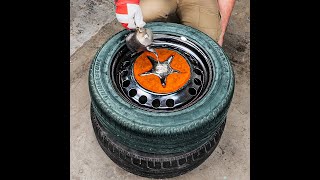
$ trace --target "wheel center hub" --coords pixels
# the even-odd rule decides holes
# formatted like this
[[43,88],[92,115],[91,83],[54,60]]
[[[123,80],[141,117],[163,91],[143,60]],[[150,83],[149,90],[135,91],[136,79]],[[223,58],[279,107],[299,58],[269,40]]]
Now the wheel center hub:
[[167,75],[171,74],[170,69],[171,67],[166,64],[157,64],[155,68],[155,74],[157,74],[159,76],[169,76]]
[[151,70],[147,72],[141,74],[140,76],[144,76],[152,74],[157,76],[160,78],[161,84],[164,88],[166,86],[166,82],[167,76],[173,73],[179,73],[181,72],[170,67],[172,66],[170,65],[174,56],[173,55],[168,58],[168,59],[163,62],[157,61],[151,57],[149,56],[146,57],[151,61],[152,65],[153,66]]

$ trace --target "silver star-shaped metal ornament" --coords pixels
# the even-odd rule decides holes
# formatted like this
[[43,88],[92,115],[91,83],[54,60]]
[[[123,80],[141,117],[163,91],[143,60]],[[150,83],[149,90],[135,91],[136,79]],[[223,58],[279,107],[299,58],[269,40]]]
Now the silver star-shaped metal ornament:
[[141,74],[140,75],[140,76],[144,76],[152,74],[158,76],[163,87],[167,86],[166,85],[167,76],[173,73],[180,73],[180,71],[173,69],[172,68],[170,65],[172,61],[174,56],[173,55],[168,58],[168,59],[163,62],[157,61],[153,58],[149,56],[146,57],[150,60],[150,61],[152,64],[152,69],[148,71]]

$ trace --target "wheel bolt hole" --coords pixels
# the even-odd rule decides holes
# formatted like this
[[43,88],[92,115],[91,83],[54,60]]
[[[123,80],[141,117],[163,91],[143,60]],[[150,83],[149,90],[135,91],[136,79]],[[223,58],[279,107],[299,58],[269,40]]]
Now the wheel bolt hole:
[[159,107],[160,105],[160,100],[158,99],[156,99],[152,101],[152,106],[155,107]]
[[124,80],[122,84],[123,86],[124,87],[128,87],[130,85],[130,81],[129,80],[125,80],[125,82]]
[[174,100],[172,99],[167,99],[166,101],[166,105],[169,107],[173,107],[174,105]]
[[202,74],[201,70],[197,69],[194,69],[194,72],[199,75],[203,75]]
[[129,92],[129,96],[132,97],[134,97],[137,93],[138,92],[134,89],[131,89]]
[[142,104],[145,104],[147,101],[147,97],[143,95],[139,98],[139,102]]
[[193,96],[196,95],[196,89],[194,88],[189,88],[189,94]]
[[195,78],[194,81],[195,84],[199,86],[202,84],[201,80],[197,78]]
[[122,77],[126,77],[128,75],[128,71],[126,70],[124,71],[122,71]]

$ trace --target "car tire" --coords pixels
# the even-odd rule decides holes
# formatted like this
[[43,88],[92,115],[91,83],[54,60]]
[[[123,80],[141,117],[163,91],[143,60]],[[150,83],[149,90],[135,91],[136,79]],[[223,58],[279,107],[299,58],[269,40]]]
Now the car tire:
[[196,101],[192,105],[186,106],[177,110],[155,111],[146,109],[130,102],[121,94],[115,83],[113,71],[113,62],[118,53],[125,45],[124,39],[130,31],[126,30],[121,31],[109,39],[100,49],[97,53],[92,62],[89,73],[89,88],[91,99],[91,118],[96,136],[100,145],[109,158],[121,167],[130,172],[141,176],[153,178],[165,178],[177,176],[185,173],[195,168],[208,158],[218,144],[225,126],[227,113],[233,96],[234,88],[234,76],[231,64],[222,49],[215,41],[205,34],[191,27],[179,24],[158,22],[153,23],[148,23],[145,27],[151,29],[154,33],[163,34],[173,34],[176,36],[182,36],[195,43],[204,51],[214,73],[212,80],[207,86],[206,92]]

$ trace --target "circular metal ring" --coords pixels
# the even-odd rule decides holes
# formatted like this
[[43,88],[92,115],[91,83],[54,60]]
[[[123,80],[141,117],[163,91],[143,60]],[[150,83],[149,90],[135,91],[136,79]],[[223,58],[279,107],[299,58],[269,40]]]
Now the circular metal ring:
[[[159,93],[151,91],[145,88],[138,83],[134,76],[133,68],[136,60],[143,52],[137,53],[132,53],[125,45],[121,47],[114,57],[110,71],[111,73],[113,85],[121,97],[134,106],[149,111],[155,111],[164,112],[180,110],[191,106],[201,99],[206,93],[212,82],[214,76],[213,65],[204,50],[199,45],[199,44],[188,39],[186,37],[167,34],[154,33],[154,41],[151,46],[153,49],[166,49],[177,52],[180,55],[184,57],[190,67],[190,79],[179,89],[173,92],[167,93]],[[169,69],[154,72],[161,73],[165,74],[164,72],[169,71]],[[171,74],[174,70],[170,70]]]

